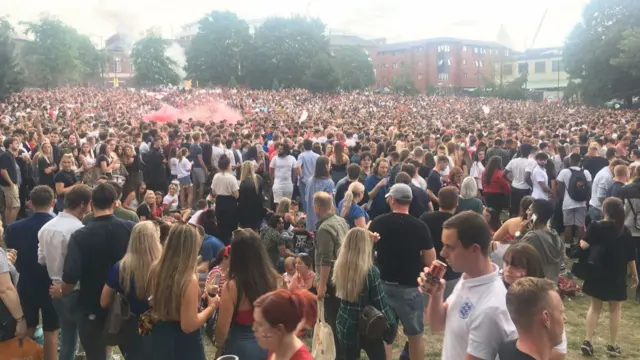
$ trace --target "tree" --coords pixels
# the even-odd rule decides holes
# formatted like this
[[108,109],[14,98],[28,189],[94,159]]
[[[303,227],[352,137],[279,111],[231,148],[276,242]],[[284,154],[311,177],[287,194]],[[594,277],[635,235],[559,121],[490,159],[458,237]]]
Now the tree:
[[25,45],[23,56],[28,59],[26,63],[28,76],[34,85],[46,88],[78,83],[81,75],[81,67],[78,58],[78,46],[77,42],[79,38],[77,31],[55,18],[43,17],[37,22],[25,22],[26,34],[33,37],[33,41]]
[[334,51],[332,61],[340,79],[340,87],[344,90],[348,91],[365,89],[375,84],[375,76],[371,59],[365,50],[357,46],[339,47]]
[[307,71],[303,80],[303,84],[305,88],[313,92],[331,92],[336,90],[340,85],[340,79],[327,53],[323,54],[318,54],[312,61],[310,67]]
[[321,54],[329,54],[328,39],[324,36],[325,26],[320,20],[299,17],[285,18],[276,17],[267,20],[256,30],[251,48],[247,54],[247,70],[246,77],[250,85],[255,88],[269,88],[276,78],[281,86],[287,88],[302,87],[307,73],[316,57]]
[[131,54],[131,58],[135,69],[134,80],[137,85],[142,86],[150,86],[165,85],[169,84],[176,85],[180,82],[180,78],[174,69],[177,64],[165,54],[169,44],[157,34],[150,32],[147,36],[135,43]]
[[634,76],[640,77],[640,27],[636,27],[634,28],[625,30],[622,34],[622,39],[619,44],[619,49],[622,51],[619,57],[611,61],[613,65],[617,66],[625,70]]
[[[635,0],[591,0],[584,9],[582,22],[576,25],[566,41],[564,55],[564,63],[571,80],[579,80],[583,101],[592,104],[601,104],[606,101],[615,98],[623,98],[630,103],[633,96],[640,95],[640,76],[634,74],[628,66],[624,66],[618,61],[613,59],[623,60],[633,55],[632,46],[625,50],[625,46],[631,46],[630,42],[625,40],[633,39],[636,33],[633,29],[640,26],[640,7]],[[631,32],[625,33],[629,28]],[[634,68],[640,66],[636,63]]]
[[238,85],[237,81],[234,76],[232,76],[229,81],[228,83],[228,87],[230,88],[234,88]]
[[12,42],[13,29],[7,20],[3,18],[0,18],[0,101],[6,100],[12,93],[19,92],[22,87],[22,73],[18,66],[14,43]]
[[200,84],[226,85],[232,76],[241,80],[244,66],[243,62],[251,42],[248,24],[243,20],[239,19],[235,13],[213,11],[199,21],[199,29],[187,50],[187,77],[198,80]]
[[411,75],[408,71],[406,71],[400,75],[395,77],[390,80],[390,87],[392,91],[400,93],[409,94],[416,94],[420,92],[416,87]]

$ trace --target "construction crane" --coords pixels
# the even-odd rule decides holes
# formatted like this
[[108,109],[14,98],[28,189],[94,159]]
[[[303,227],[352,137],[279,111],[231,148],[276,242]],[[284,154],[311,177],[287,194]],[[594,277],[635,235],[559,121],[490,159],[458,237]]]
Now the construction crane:
[[537,29],[534,36],[531,44],[529,48],[533,48],[538,36],[545,19],[548,12],[548,8],[546,8],[543,14]]

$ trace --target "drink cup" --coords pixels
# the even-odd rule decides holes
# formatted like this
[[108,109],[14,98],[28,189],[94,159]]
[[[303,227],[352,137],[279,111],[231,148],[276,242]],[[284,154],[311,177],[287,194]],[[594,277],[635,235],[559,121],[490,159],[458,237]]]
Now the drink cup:
[[432,262],[429,273],[427,275],[427,283],[428,281],[427,293],[431,294],[444,276],[446,272],[447,268],[447,264],[438,260]]

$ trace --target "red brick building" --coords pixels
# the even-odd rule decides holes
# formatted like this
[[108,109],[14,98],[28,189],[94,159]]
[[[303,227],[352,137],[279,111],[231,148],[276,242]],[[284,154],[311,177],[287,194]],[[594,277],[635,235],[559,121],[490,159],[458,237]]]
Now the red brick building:
[[127,86],[132,86],[132,78],[134,73],[133,66],[130,56],[130,52],[132,47],[132,42],[127,36],[120,34],[116,34],[106,39],[105,48],[107,55],[107,59],[103,74],[103,82],[105,86],[112,87],[116,84],[120,87]]
[[416,88],[422,92],[427,91],[429,85],[434,86],[438,91],[449,94],[470,90],[484,85],[483,78],[495,79],[496,64],[510,55],[510,50],[498,43],[451,38],[434,38],[415,41],[380,45],[372,56],[376,78],[376,88],[383,88],[390,85],[391,79],[407,73],[414,81]]

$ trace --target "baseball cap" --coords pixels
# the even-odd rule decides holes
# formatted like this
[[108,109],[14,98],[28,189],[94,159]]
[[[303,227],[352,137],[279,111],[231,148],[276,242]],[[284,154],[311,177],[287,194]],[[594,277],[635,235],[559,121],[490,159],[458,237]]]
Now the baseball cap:
[[391,188],[388,194],[386,194],[385,198],[392,197],[398,200],[405,201],[411,201],[412,199],[412,191],[410,187],[408,185],[404,184],[396,184],[391,187]]

